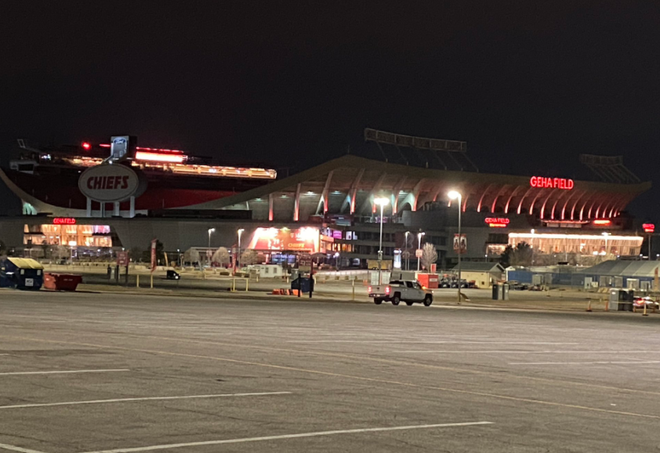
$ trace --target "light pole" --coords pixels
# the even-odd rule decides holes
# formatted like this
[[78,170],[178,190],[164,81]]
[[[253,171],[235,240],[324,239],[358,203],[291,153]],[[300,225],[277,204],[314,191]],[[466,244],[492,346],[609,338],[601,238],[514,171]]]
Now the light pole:
[[408,237],[411,233],[408,231],[406,231],[405,234],[405,241],[406,261],[406,270],[409,270],[409,256],[410,254],[408,244]]
[[607,260],[607,257],[609,253],[608,248],[608,238],[610,234],[611,233],[605,232],[603,232],[602,235],[604,236],[605,240],[605,260]]
[[378,253],[379,281],[379,285],[383,284],[382,283],[382,270],[383,248],[383,214],[384,208],[389,202],[389,198],[381,197],[374,200],[376,205],[380,206],[380,227],[379,248]]
[[[425,234],[425,233],[420,231],[420,232],[417,233],[418,241],[418,250],[421,250],[421,239]],[[421,257],[418,256],[417,259],[417,270],[419,273],[420,269]]]
[[211,262],[212,256],[209,255],[210,252],[208,251],[211,249],[211,235],[216,231],[215,228],[210,228],[207,230],[208,234],[208,248],[209,250],[207,250],[206,255],[208,262],[209,267],[211,266]]
[[457,251],[458,261],[458,303],[461,304],[461,251],[461,222],[462,200],[462,196],[457,190],[453,190],[448,193],[449,198],[452,200],[458,200],[457,206],[458,208],[458,230],[459,246]]
[[[241,239],[242,233],[245,231],[242,228],[237,230],[238,240],[238,246],[237,261],[241,260],[240,259],[241,247]],[[240,266],[240,263],[239,264]]]

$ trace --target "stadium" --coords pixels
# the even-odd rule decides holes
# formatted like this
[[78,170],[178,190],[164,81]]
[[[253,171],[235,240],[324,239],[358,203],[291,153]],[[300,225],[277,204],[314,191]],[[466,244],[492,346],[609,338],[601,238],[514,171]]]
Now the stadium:
[[[48,246],[67,247],[72,257],[107,253],[112,250],[147,248],[155,238],[173,255],[195,247],[210,252],[224,246],[237,253],[237,248],[256,250],[267,262],[295,262],[300,254],[313,254],[319,261],[343,268],[365,267],[378,257],[381,223],[384,259],[392,267],[407,267],[415,257],[415,250],[428,241],[436,246],[439,268],[451,268],[459,250],[466,261],[496,260],[506,248],[524,241],[532,247],[539,263],[578,263],[591,257],[638,257],[644,240],[643,227],[625,211],[630,202],[651,187],[624,166],[621,157],[582,155],[579,160],[594,174],[591,180],[574,180],[561,175],[507,175],[481,172],[468,157],[466,142],[423,138],[365,129],[365,144],[377,152],[374,158],[348,154],[284,178],[273,168],[213,166],[208,158],[189,156],[182,151],[137,147],[134,136],[113,137],[110,144],[88,144],[57,149],[36,148],[21,140],[22,157],[0,171],[0,178],[23,202],[23,215],[0,219],[0,240],[19,255],[38,256]],[[460,207],[465,249],[454,249]],[[452,189],[460,194],[460,199],[452,202],[447,195]],[[374,200],[387,199],[381,210]]]

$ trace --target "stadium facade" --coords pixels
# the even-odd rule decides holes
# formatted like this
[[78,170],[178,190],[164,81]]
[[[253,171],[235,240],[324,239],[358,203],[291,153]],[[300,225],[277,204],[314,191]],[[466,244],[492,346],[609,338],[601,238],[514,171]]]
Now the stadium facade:
[[[638,180],[618,158],[581,157],[602,181],[573,180],[560,175],[506,175],[479,172],[466,157],[464,143],[420,138],[367,130],[364,137],[384,153],[380,159],[346,155],[285,178],[277,178],[274,169],[218,167],[181,158],[182,152],[144,148],[141,155],[129,150],[115,160],[81,161],[77,153],[60,166],[59,172],[75,173],[76,191],[60,183],[53,173],[53,153],[32,148],[31,166],[20,169],[20,161],[0,170],[0,177],[22,201],[25,215],[0,219],[0,240],[22,254],[33,255],[46,245],[69,247],[73,254],[95,254],[102,250],[146,248],[154,237],[163,243],[165,251],[180,252],[195,247],[202,249],[236,248],[241,230],[242,247],[260,251],[269,262],[294,262],[300,254],[313,254],[321,260],[344,267],[363,267],[378,256],[380,221],[383,225],[383,248],[385,259],[403,267],[415,258],[415,251],[421,243],[430,242],[436,246],[439,266],[449,268],[457,258],[456,251],[462,251],[466,260],[494,260],[507,246],[525,242],[531,245],[537,257],[550,257],[557,262],[574,261],[587,256],[639,256],[645,235],[625,210],[628,204],[652,185]],[[459,206],[446,196],[451,189],[461,193],[462,230],[467,248],[454,250]],[[122,190],[124,166],[137,175],[134,192],[116,195]],[[387,198],[382,220],[375,198]],[[387,146],[399,152],[398,162],[385,153]],[[408,156],[419,157],[420,163],[412,163]],[[39,180],[49,183],[40,187]]]

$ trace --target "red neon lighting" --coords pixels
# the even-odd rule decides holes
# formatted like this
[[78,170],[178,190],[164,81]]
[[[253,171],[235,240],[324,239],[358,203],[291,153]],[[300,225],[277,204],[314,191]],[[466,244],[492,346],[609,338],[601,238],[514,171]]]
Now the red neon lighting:
[[186,156],[178,154],[169,154],[157,152],[151,152],[137,151],[135,157],[136,160],[155,162],[181,163],[185,161]]
[[573,189],[574,185],[574,181],[571,179],[557,178],[553,178],[537,176],[530,177],[530,183],[531,187],[540,188],[554,188],[558,189],[569,190]]
[[82,145],[81,145],[84,150],[90,150],[92,146],[89,142],[83,142]]
[[53,224],[56,225],[75,225],[76,223],[76,219],[74,218],[53,218]]
[[609,225],[611,224],[611,220],[603,219],[597,219],[593,221],[594,226],[595,225]]
[[649,233],[653,233],[655,229],[655,225],[654,224],[646,223],[642,225],[644,232]]

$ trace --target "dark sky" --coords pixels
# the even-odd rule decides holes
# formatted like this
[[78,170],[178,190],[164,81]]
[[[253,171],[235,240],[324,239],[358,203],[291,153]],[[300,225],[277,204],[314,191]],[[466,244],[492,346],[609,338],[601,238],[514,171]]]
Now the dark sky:
[[[195,154],[212,155],[219,162],[268,161],[278,166],[305,167],[363,146],[362,133],[365,126],[413,135],[468,141],[469,155],[483,171],[574,177],[580,153],[623,155],[628,166],[642,178],[653,180],[660,163],[660,1],[520,1],[338,2],[292,2],[265,1],[130,1],[3,2],[0,34],[0,143],[4,160],[16,136],[43,142],[106,141],[111,134],[137,134],[141,145],[181,148]],[[632,204],[633,213],[657,220],[659,188]]]

